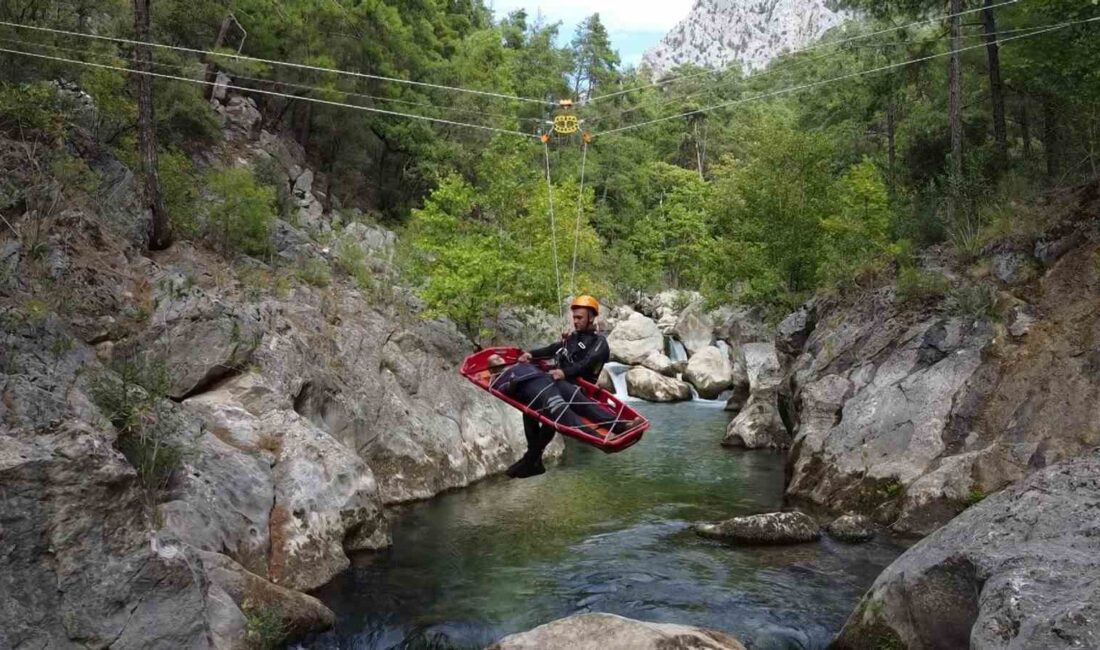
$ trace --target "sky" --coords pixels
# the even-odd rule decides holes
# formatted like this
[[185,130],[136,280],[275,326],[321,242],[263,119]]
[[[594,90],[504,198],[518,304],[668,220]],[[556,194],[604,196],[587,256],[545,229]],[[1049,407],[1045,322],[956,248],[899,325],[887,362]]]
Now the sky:
[[526,9],[529,16],[534,17],[540,11],[548,23],[561,21],[563,42],[567,42],[572,36],[576,25],[584,18],[593,13],[599,13],[601,20],[608,29],[613,47],[617,49],[624,65],[639,63],[645,50],[654,45],[674,26],[688,14],[695,0],[488,0],[499,18],[518,8]]

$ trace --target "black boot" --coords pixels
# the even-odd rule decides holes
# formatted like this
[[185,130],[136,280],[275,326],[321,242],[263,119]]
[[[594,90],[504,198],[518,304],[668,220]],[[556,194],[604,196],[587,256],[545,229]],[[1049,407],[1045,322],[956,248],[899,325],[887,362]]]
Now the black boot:
[[523,458],[511,467],[509,469],[507,473],[511,478],[521,479],[541,475],[546,471],[541,459],[541,453],[534,454],[530,451],[525,454]]

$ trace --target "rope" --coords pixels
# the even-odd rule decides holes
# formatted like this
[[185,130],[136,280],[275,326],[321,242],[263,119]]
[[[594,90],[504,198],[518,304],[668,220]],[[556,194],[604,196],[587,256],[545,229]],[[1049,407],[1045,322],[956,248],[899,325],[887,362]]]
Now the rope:
[[[946,14],[905,24],[897,27],[888,28],[835,41],[818,43],[791,51],[788,55],[796,54],[826,47],[833,47],[857,40],[861,40],[883,34],[901,30],[916,26],[938,22],[945,19],[961,16],[993,9],[1017,3],[1021,0],[1007,0],[998,4],[967,10],[952,14]],[[707,70],[692,74],[673,77],[656,82],[610,93],[589,99],[587,103],[598,101],[645,89],[657,87],[722,71],[731,67],[727,65],[717,70]]]
[[[429,102],[422,102],[372,95],[333,88],[329,88],[243,75],[234,73],[232,79],[238,81],[249,81],[325,93],[337,93],[351,97],[357,97],[381,102],[422,107],[446,112],[495,118],[524,122],[543,123],[544,120],[537,118],[524,118],[515,116],[433,104]],[[16,39],[0,38],[0,42],[16,45],[35,47],[76,54],[96,56],[102,58],[117,59],[121,58],[112,54],[59,46]],[[184,71],[195,70],[190,65],[151,61],[154,67]],[[121,59],[133,64],[134,59]]]
[[572,266],[570,282],[571,294],[575,300],[576,294],[576,288],[575,281],[578,255],[579,237],[583,207],[584,187],[588,143],[584,142],[582,153],[582,158],[580,172],[580,183],[577,202],[577,211],[572,262]]
[[[309,97],[299,96],[273,91],[249,88],[227,84],[225,88],[248,93],[255,93],[320,104],[354,109],[362,111],[426,121],[455,126],[478,129],[528,138],[537,138],[538,136],[518,131],[482,125],[465,123],[415,114],[399,112]],[[209,86],[215,86],[215,82],[146,71],[139,71],[123,67],[76,60],[3,48],[0,48],[0,52],[17,55],[117,71]]]
[[[768,98],[795,93],[833,83],[889,70],[913,65],[935,59],[977,49],[985,49],[987,44],[979,44],[878,67],[869,70],[851,73],[819,81],[760,94],[745,98],[698,109],[601,132],[595,135],[609,135],[667,121],[681,118]],[[1001,44],[1059,30],[1073,25],[1090,23],[1100,21],[1100,15],[1089,19],[1085,19],[1057,24],[1031,33],[1000,39]]]
[[165,44],[91,34],[4,21],[0,21],[0,25],[20,29],[24,29],[69,36],[73,36],[139,46],[146,46],[214,57],[219,57],[301,69],[417,86],[511,100],[521,101],[545,105],[552,104],[547,101],[492,92],[396,78],[290,62],[252,57],[243,55],[169,45]]
[[556,224],[553,199],[553,191],[550,167],[550,160],[548,143],[544,142],[545,163],[548,197],[548,201],[552,239],[552,245],[557,295],[557,302],[559,309],[559,314],[563,326],[565,320],[561,289],[561,279],[558,254]]

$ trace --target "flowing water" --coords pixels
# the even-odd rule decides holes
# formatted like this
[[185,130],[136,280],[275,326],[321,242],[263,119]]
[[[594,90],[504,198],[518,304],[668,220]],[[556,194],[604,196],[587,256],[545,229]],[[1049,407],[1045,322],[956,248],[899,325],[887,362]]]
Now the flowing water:
[[901,549],[884,542],[848,546],[826,538],[817,543],[785,547],[735,547],[697,537],[687,528],[693,522],[775,510],[782,506],[783,456],[768,452],[727,450],[717,445],[730,415],[723,410],[690,404],[635,404],[654,425],[637,446],[612,456],[570,443],[565,460],[540,477],[524,480],[495,479],[395,511],[392,549],[355,558],[352,568],[315,594],[338,614],[336,629],[308,643],[310,648],[480,648],[503,636],[579,612],[608,612],[639,619],[697,625],[732,632],[752,648],[823,648],[842,625],[861,594]]

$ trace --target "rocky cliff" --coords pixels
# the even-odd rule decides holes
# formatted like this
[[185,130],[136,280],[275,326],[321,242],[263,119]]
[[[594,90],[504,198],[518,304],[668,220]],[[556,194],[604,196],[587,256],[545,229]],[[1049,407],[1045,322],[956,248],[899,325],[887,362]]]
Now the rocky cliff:
[[698,0],[687,17],[673,28],[656,46],[646,52],[642,62],[659,75],[683,64],[720,68],[737,62],[746,71],[759,70],[784,51],[795,50],[819,38],[826,31],[844,21],[846,14],[835,10],[827,0],[800,2],[793,0]]
[[1100,389],[1093,341],[1100,330],[1100,237],[1096,231],[1100,207],[1097,183],[1052,200],[1047,213],[1066,216],[1041,235],[995,242],[969,265],[927,259],[928,274],[937,274],[949,283],[946,297],[906,302],[895,284],[868,291],[850,300],[822,300],[814,305],[805,343],[779,340],[776,346],[795,352],[790,373],[798,423],[790,460],[791,477],[787,492],[792,500],[832,509],[853,509],[867,512],[902,533],[924,535],[941,526],[973,502],[1055,462],[1080,456],[1100,444],[1100,425],[1095,416]]
[[[33,227],[36,215],[23,215],[0,243],[0,555],[0,647],[245,647],[266,629],[272,643],[331,625],[332,613],[302,592],[318,587],[349,565],[348,553],[389,544],[385,507],[459,487],[500,471],[521,454],[524,444],[518,413],[468,385],[455,370],[472,345],[450,322],[420,318],[415,300],[392,288],[392,232],[325,212],[300,150],[258,128],[259,113],[246,100],[232,98],[216,107],[226,123],[226,149],[209,155],[244,165],[270,159],[294,199],[298,225],[277,221],[272,259],[230,258],[186,241],[149,256],[126,234],[140,229],[131,175],[103,173],[111,204],[75,205]],[[333,241],[360,249],[378,283],[364,286],[339,275],[328,244]],[[91,163],[118,171],[119,162],[105,158]]]

